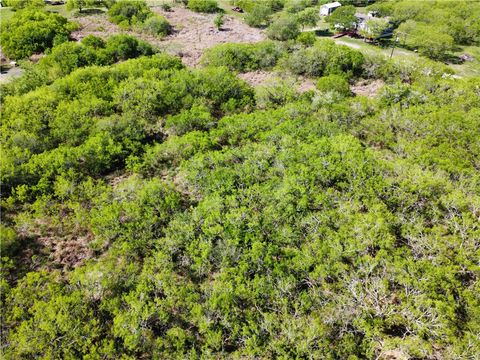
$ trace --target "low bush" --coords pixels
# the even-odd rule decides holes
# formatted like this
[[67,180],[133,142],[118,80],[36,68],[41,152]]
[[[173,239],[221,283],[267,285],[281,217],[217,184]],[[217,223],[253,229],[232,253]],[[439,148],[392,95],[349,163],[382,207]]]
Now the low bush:
[[19,10],[27,8],[41,8],[45,6],[45,4],[44,0],[3,0],[2,2],[2,6],[8,7],[12,7],[13,10]]
[[2,86],[2,96],[15,95],[19,95],[32,90],[43,85],[47,85],[59,78],[67,75],[79,68],[95,65],[110,65],[120,60],[124,60],[141,56],[153,54],[155,51],[149,44],[127,35],[116,35],[104,40],[93,35],[89,35],[80,42],[66,42],[54,47],[36,64],[30,63],[23,63],[24,75]]
[[316,35],[312,32],[302,32],[298,37],[297,35],[296,41],[301,44],[308,47],[308,46],[312,46],[315,43],[316,39]]
[[337,93],[343,97],[347,97],[351,95],[351,92],[349,84],[346,78],[340,75],[333,74],[331,75],[325,76],[318,79],[316,86],[319,91],[323,93],[333,92]]
[[146,4],[145,1],[136,1],[120,0],[113,5],[109,10],[108,13],[110,21],[119,25],[122,27],[128,27],[132,25],[144,23],[146,19],[152,15],[151,11]]
[[218,4],[216,0],[189,0],[187,5],[189,9],[196,12],[207,13],[213,13],[218,11],[219,9]]
[[273,14],[272,9],[265,4],[261,3],[254,6],[251,11],[250,11],[245,15],[244,19],[247,24],[252,27],[262,27],[267,26],[270,22],[271,15]]
[[132,36],[120,34],[110,37],[106,43],[105,48],[100,55],[103,59],[103,63],[110,64],[119,61],[142,56],[148,56],[153,54],[154,50],[151,45]]
[[143,30],[150,34],[164,37],[172,32],[172,28],[170,24],[164,17],[159,15],[155,15],[155,16],[150,17],[144,22],[143,26]]
[[298,24],[295,18],[284,16],[275,21],[268,27],[267,32],[267,36],[271,39],[275,40],[284,41],[294,39],[298,36],[300,32]]
[[295,82],[291,79],[287,79],[275,78],[256,88],[256,92],[255,96],[258,109],[276,108],[284,105],[295,100],[298,95],[296,89]]
[[365,54],[364,58],[364,62],[362,66],[362,76],[368,78],[377,78],[382,79],[388,82],[400,80],[409,83],[420,78],[427,77],[433,80],[438,80],[454,73],[453,69],[448,66],[441,63],[426,59],[422,59],[422,61],[414,63],[409,60],[411,59],[395,58],[392,60],[387,59],[383,56],[374,54]]

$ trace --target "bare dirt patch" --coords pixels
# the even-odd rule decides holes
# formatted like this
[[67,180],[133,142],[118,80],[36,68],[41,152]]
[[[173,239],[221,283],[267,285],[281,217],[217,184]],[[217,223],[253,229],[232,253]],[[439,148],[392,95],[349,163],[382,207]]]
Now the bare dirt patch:
[[113,35],[120,33],[127,33],[127,31],[124,31],[117,26],[118,25],[112,23],[107,20],[106,15],[98,14],[79,17],[74,19],[72,19],[80,24],[80,29],[72,33],[71,37],[76,40],[80,40],[88,35],[93,35],[104,38]]
[[385,84],[382,80],[362,80],[351,86],[351,88],[352,92],[356,95],[357,95],[365,96],[371,98],[376,97],[379,91]]
[[224,15],[224,24],[220,31],[214,26],[213,21],[216,15],[214,14],[202,14],[196,13],[184,8],[174,8],[173,11],[165,12],[155,6],[152,10],[164,16],[173,26],[175,30],[173,34],[165,38],[163,42],[170,50],[181,56],[185,64],[192,66],[196,66],[204,50],[219,44],[228,42],[247,43],[253,43],[261,41],[265,39],[264,31],[249,27],[236,17]]
[[256,71],[244,73],[241,73],[237,76],[246,82],[253,87],[254,87],[265,84],[268,81],[276,77],[276,74],[272,72],[258,70]]
[[20,77],[23,73],[23,69],[17,66],[13,66],[7,69],[2,69],[2,71],[0,71],[0,84],[4,84],[9,82],[16,78]]
[[38,219],[34,222],[25,226],[18,230],[19,240],[25,244],[24,249],[19,255],[22,259],[22,264],[29,264],[31,269],[48,269],[54,267],[66,269],[74,268],[83,264],[85,260],[93,257],[93,250],[88,246],[94,237],[92,233],[86,229],[80,227],[72,229],[64,229],[61,224],[54,224],[47,218],[42,219]]
[[[267,85],[270,81],[276,78],[285,78],[285,74],[283,73],[264,71],[259,70],[254,72],[241,73],[237,76],[239,77],[250,85],[254,87],[263,85]],[[297,91],[300,93],[315,89],[315,80],[301,76],[297,78],[292,80],[293,81]],[[292,79],[292,77],[289,78]]]
[[315,90],[316,88],[315,80],[310,78],[303,77],[299,77],[298,81],[297,79],[298,84],[298,88],[297,88],[300,93],[303,93],[311,90]]
[[151,7],[153,11],[167,18],[174,28],[174,33],[164,38],[156,37],[135,30],[127,31],[108,21],[106,14],[96,14],[84,16],[73,19],[82,25],[80,29],[72,34],[73,39],[80,40],[89,34],[105,38],[111,35],[123,33],[138,37],[167,52],[181,57],[185,65],[192,66],[197,66],[204,50],[219,44],[228,42],[251,43],[262,41],[266,38],[262,30],[249,27],[236,17],[225,15],[223,28],[219,30],[212,24],[216,14],[199,14],[184,8],[176,7],[171,11],[166,12],[157,7]]

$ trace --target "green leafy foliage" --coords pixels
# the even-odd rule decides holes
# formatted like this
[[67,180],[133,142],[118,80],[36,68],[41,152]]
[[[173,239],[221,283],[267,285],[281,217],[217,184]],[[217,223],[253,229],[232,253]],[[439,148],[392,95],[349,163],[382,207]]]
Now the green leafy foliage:
[[143,29],[148,33],[154,35],[162,36],[162,37],[167,35],[171,33],[172,32],[172,28],[169,22],[162,16],[158,15],[155,15],[150,17],[145,21],[143,25]]
[[86,8],[92,8],[99,7],[108,6],[111,1],[99,0],[67,0],[67,1],[66,5],[68,10],[71,10],[78,9],[79,12],[81,12]]
[[265,41],[254,44],[229,43],[218,45],[207,50],[202,57],[202,64],[209,66],[225,66],[232,70],[243,72],[253,71],[259,69],[268,69],[274,66],[279,58],[283,55],[283,51],[282,46],[270,41]]
[[257,87],[256,92],[256,97],[257,107],[261,109],[274,108],[285,105],[290,102],[292,102],[297,99],[298,95],[295,89],[295,85],[292,81],[280,79],[272,79],[261,86]]
[[252,27],[265,27],[270,23],[271,17],[273,13],[272,9],[265,4],[261,3],[254,6],[251,11],[250,11],[245,15],[244,19],[247,24]]
[[307,8],[307,9],[300,11],[297,15],[297,21],[303,28],[306,27],[315,27],[320,18],[319,17],[319,13],[318,9],[314,8]]
[[316,35],[312,32],[301,32],[298,37],[297,35],[296,41],[301,44],[305,46],[313,46],[316,40]]
[[0,43],[2,47],[2,51],[9,57],[13,59],[20,59],[28,57],[35,53],[40,53],[52,47],[57,40],[65,40],[76,27],[76,24],[70,22],[65,18],[57,14],[38,9],[28,8],[18,12],[9,20],[2,24],[0,32]]
[[47,85],[79,68],[94,65],[109,65],[119,61],[146,55],[152,55],[155,51],[149,44],[128,35],[116,35],[109,37],[106,41],[98,37],[90,35],[82,39],[81,43],[67,42],[54,47],[48,55],[40,60],[37,65],[27,64],[24,76],[23,76],[3,86],[3,95],[5,96],[25,93],[43,85]]
[[[210,66],[188,70],[179,58],[160,53],[126,35],[103,39],[90,36],[80,42],[57,45],[2,98],[0,139],[2,207],[0,228],[2,259],[0,286],[3,357],[7,359],[39,358],[92,359],[204,359],[237,358],[282,359],[379,359],[392,353],[407,358],[475,358],[480,350],[477,339],[480,330],[479,243],[480,175],[479,78],[461,79],[449,76],[444,65],[426,60],[413,64],[381,59],[329,41],[317,41],[310,48],[294,43],[225,44],[213,49],[205,58]],[[294,78],[284,73],[253,90],[232,72],[273,67],[316,78],[317,89],[298,94]],[[386,81],[375,97],[353,96],[348,86],[359,77]]]
[[218,4],[216,0],[188,0],[188,4],[187,5],[190,10],[201,13],[214,13],[218,11],[219,9]]
[[454,40],[451,36],[440,31],[427,26],[416,23],[415,21],[410,20],[401,24],[395,32],[399,39],[403,39],[403,44],[414,49],[418,49],[419,53],[433,59],[441,59],[446,57],[454,48]]
[[[165,55],[145,58],[123,63],[111,68],[88,68],[80,69],[46,87],[40,88],[23,96],[7,97],[3,114],[2,132],[5,146],[9,148],[4,157],[6,171],[2,173],[2,183],[5,189],[16,186],[31,185],[30,191],[34,194],[48,191],[56,177],[63,172],[72,171],[79,174],[90,175],[101,174],[120,165],[124,159],[151,137],[162,137],[161,132],[155,125],[161,116],[190,109],[196,99],[201,99],[205,106],[195,107],[180,116],[194,116],[200,110],[220,114],[249,106],[253,97],[253,91],[223,68],[209,69],[192,72],[183,71],[179,60]],[[175,125],[178,132],[183,132],[181,126],[185,121],[178,117],[168,122]],[[212,120],[199,115],[200,122],[195,126],[208,126]],[[114,41],[116,52],[122,48]],[[150,73],[142,78],[143,73]],[[37,105],[31,106],[32,100]]]
[[348,30],[354,28],[357,21],[355,14],[356,11],[354,6],[348,5],[346,6],[342,6],[338,8],[330,15],[326,19],[326,20],[334,30]]
[[108,12],[109,18],[111,22],[118,24],[123,27],[130,27],[128,26],[144,23],[147,18],[151,16],[152,12],[143,0],[137,1],[120,0],[114,3],[110,8]]
[[214,23],[215,27],[219,30],[221,30],[221,28],[224,23],[224,21],[223,14],[217,14],[217,15],[214,19]]
[[319,91],[325,93],[331,92],[335,92],[344,97],[350,96],[351,92],[349,84],[347,80],[343,77],[339,75],[333,74],[327,76],[321,77],[317,82],[316,86]]
[[346,46],[337,46],[332,40],[322,40],[317,42],[311,47],[294,52],[287,57],[283,59],[283,65],[295,74],[303,74],[314,77],[321,76],[326,74],[343,73],[358,74],[362,72],[362,66],[364,62],[364,56],[359,52]]
[[134,1],[123,0],[116,2],[108,9],[109,20],[123,28],[128,29],[135,27],[149,34],[161,37],[168,35],[172,32],[172,27],[165,17],[153,13],[148,6],[145,1]]
[[389,23],[388,19],[380,18],[371,18],[365,21],[365,26],[359,30],[360,35],[361,35],[367,38],[372,38],[374,39],[379,37],[391,26]]
[[44,0],[9,0],[5,1],[6,0],[2,1],[2,6],[12,7],[12,9],[17,10],[21,10],[27,8],[42,8],[46,5],[45,4]]
[[401,40],[401,44],[413,49],[417,49],[420,53],[433,59],[448,59],[455,45],[469,45],[480,44],[480,26],[478,20],[480,16],[480,9],[475,2],[462,0],[454,2],[446,1],[432,1],[428,0],[413,3],[409,1],[397,1],[379,2],[370,6],[371,10],[378,10],[382,16],[390,16],[399,26],[397,34]]
[[308,8],[317,3],[317,0],[286,0],[285,3],[285,7],[286,11],[290,13],[295,14],[304,10]]
[[298,23],[296,19],[289,16],[282,16],[270,24],[267,30],[267,36],[271,39],[275,40],[284,41],[294,39],[298,36],[300,32]]
[[242,10],[246,11],[244,18],[245,21],[249,26],[262,28],[268,26],[270,23],[274,14],[282,10],[284,6],[284,0],[266,0],[262,1],[242,0],[231,0],[232,5],[240,7]]

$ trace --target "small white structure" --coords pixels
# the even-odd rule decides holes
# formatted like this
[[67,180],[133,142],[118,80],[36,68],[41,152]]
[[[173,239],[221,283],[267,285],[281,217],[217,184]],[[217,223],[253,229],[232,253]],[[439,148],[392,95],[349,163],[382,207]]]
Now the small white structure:
[[325,4],[320,7],[320,15],[324,16],[328,16],[329,15],[335,10],[339,7],[340,7],[343,5],[339,2],[338,1],[334,2]]

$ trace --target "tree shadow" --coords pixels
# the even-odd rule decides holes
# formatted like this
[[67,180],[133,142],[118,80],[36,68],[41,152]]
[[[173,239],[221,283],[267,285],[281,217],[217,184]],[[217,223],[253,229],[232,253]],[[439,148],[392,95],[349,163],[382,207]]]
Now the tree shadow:
[[82,12],[78,11],[75,15],[77,17],[92,15],[96,15],[105,14],[106,11],[104,9],[94,8],[89,8],[85,9],[82,9]]
[[448,64],[456,64],[454,65],[463,64],[465,61],[465,59],[457,55],[451,54],[445,54],[445,56],[441,60]]
[[328,37],[333,36],[333,33],[328,29],[317,29],[319,30],[315,30],[315,35],[321,37]]

